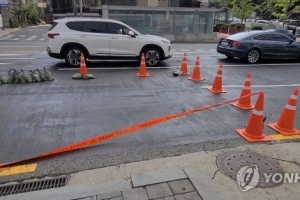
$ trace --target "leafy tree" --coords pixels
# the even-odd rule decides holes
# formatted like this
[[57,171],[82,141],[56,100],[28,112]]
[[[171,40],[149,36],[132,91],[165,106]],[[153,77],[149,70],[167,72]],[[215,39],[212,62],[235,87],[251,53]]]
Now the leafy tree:
[[34,24],[36,24],[38,20],[39,16],[39,9],[35,2],[32,0],[27,0],[25,4],[23,5],[22,3],[18,2],[12,2],[12,13],[14,17],[14,21],[18,23],[19,24],[23,24],[23,25],[27,23]]
[[233,14],[236,17],[241,19],[242,23],[248,18],[252,15],[251,14],[257,10],[258,6],[257,6],[250,0],[234,0],[232,3],[232,8],[230,10]]
[[293,11],[300,9],[300,0],[267,0],[263,2],[260,7],[261,13],[264,17],[265,16],[269,18],[272,18],[287,19]]
[[294,4],[299,3],[299,0],[276,0],[274,6],[275,9],[278,9],[272,11],[272,15],[280,19],[286,20],[290,15],[293,11],[298,10],[300,7],[299,5],[297,6]]
[[37,22],[39,16],[39,12],[37,4],[32,0],[28,0],[25,4],[24,9],[24,11],[27,23],[34,24]]

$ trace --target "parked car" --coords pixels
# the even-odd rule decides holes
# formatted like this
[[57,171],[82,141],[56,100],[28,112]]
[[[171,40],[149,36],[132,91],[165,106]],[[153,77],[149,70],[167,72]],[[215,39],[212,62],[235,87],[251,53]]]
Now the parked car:
[[249,63],[255,64],[261,59],[299,59],[300,53],[300,43],[277,31],[250,31],[248,32],[241,32],[230,36],[224,39],[220,39],[220,40],[217,46],[217,52],[221,54],[226,55],[229,59],[236,57],[241,59],[245,59]]
[[78,67],[80,64],[80,56],[82,52],[87,60],[115,60],[140,61],[143,52],[145,56],[145,61],[147,66],[156,66],[162,61],[171,58],[171,42],[167,39],[162,37],[151,35],[145,35],[140,33],[131,27],[117,20],[100,18],[88,18],[73,17],[69,18],[54,20],[53,24],[48,33],[49,40],[47,50],[49,56],[58,59],[64,59],[71,67]]

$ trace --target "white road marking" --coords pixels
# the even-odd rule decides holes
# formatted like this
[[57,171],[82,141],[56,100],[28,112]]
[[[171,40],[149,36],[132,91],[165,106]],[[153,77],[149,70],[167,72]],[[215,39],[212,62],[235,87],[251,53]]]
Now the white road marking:
[[[249,64],[229,65],[223,64],[223,67],[229,66],[238,67],[245,67],[246,65],[250,67],[257,66],[281,66],[281,65],[285,67],[286,66],[299,66],[299,64],[297,63],[283,63],[279,64]],[[120,67],[102,68],[89,68],[89,70],[124,70],[133,69],[137,69],[140,67],[136,66],[138,67]],[[178,66],[174,66],[156,67],[149,67],[146,69],[169,69],[180,68],[180,63]],[[58,70],[63,71],[70,71],[79,70],[79,68],[61,68]],[[219,67],[219,65],[213,65],[205,64],[201,64],[201,66]],[[195,67],[191,65],[187,67],[189,68],[193,68]],[[243,87],[242,85],[241,87]]]
[[12,57],[8,58],[5,58],[1,57],[0,60],[34,60],[37,58],[10,58]]
[[18,37],[23,38],[27,35],[21,35]]
[[9,35],[5,37],[0,39],[1,40],[5,40],[10,38],[14,36],[13,35]]
[[182,49],[179,51],[185,52],[189,52],[191,50],[186,49]]
[[26,40],[30,40],[29,41],[37,37],[37,35],[36,37],[35,35],[30,37]]
[[47,38],[41,38],[38,40],[43,41]]
[[17,41],[18,40],[21,38],[14,38],[13,40]]
[[27,54],[1,54],[0,52],[0,56],[16,56],[29,55]]
[[3,65],[10,64],[12,63],[0,63],[0,65]]
[[[267,88],[270,87],[268,88],[272,87],[270,88],[275,87],[296,87],[300,86],[300,84],[288,84],[284,85],[251,85],[252,88]],[[228,88],[242,88],[245,86],[241,85],[224,85],[221,87]],[[211,85],[209,86],[202,86],[199,88],[206,88],[211,86]]]
[[[0,46],[0,48],[34,48],[41,47],[43,46]],[[19,38],[18,37],[18,39],[19,39]]]

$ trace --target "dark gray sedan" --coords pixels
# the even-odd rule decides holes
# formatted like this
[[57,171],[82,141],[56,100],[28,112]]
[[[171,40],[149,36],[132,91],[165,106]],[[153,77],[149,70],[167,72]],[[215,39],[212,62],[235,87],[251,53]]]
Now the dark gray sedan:
[[248,31],[235,34],[228,37],[224,39],[220,39],[217,48],[217,52],[221,54],[226,55],[230,59],[235,57],[239,58],[244,59],[249,63],[255,64],[261,59],[300,59],[300,43],[295,41],[286,35],[279,32],[262,31],[260,30],[258,31]]

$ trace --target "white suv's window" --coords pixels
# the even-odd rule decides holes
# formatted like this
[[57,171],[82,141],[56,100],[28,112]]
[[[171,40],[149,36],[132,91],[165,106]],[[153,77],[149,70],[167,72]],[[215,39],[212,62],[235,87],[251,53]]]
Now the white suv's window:
[[113,34],[122,34],[127,35],[130,30],[131,29],[129,29],[126,27],[120,24],[114,23],[108,23],[110,28],[110,33]]
[[84,22],[83,29],[84,32],[103,33],[108,33],[107,28],[107,26],[105,22],[88,21],[86,22]]
[[70,22],[66,23],[66,26],[71,30],[79,31],[83,31],[83,26],[84,22]]

